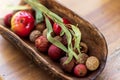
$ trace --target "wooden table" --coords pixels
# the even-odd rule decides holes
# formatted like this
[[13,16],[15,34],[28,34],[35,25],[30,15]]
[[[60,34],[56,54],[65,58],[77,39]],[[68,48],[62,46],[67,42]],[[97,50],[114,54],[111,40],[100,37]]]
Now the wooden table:
[[[95,25],[101,32],[105,37],[108,45],[109,55],[108,53],[108,58],[106,66],[104,70],[101,74],[102,75],[98,76],[97,80],[120,80],[119,75],[120,77],[120,57],[119,59],[120,53],[119,55],[120,51],[120,0],[56,0],[58,1],[75,12],[81,16],[85,19],[89,21],[90,23]],[[0,75],[6,80],[54,80],[48,74],[36,65],[25,56],[21,51],[17,49],[3,38],[4,37],[0,36]],[[0,10],[0,14],[4,14],[2,10],[2,13]],[[7,0],[9,1],[11,0]]]

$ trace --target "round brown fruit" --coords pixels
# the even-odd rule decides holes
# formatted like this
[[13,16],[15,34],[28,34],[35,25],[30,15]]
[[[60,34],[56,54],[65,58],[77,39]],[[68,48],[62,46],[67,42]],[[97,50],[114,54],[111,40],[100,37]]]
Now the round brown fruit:
[[92,71],[96,70],[99,66],[100,63],[99,62],[98,58],[94,56],[92,56],[88,58],[86,62],[86,66],[88,70]]
[[86,61],[88,57],[88,55],[84,53],[80,54],[82,55],[78,55],[78,57],[77,64],[81,64],[79,63],[85,64]]
[[65,72],[70,72],[68,73],[72,72],[73,68],[75,64],[75,60],[73,58],[68,64],[64,64],[64,62],[69,58],[67,57],[63,57],[60,59],[60,63],[62,68]]
[[46,27],[45,28],[45,23],[38,23],[35,28],[36,29],[42,32],[43,32]]
[[42,52],[47,52],[50,44],[46,37],[42,36],[38,37],[35,41],[35,44],[36,48]]
[[41,34],[41,32],[37,30],[34,30],[30,33],[29,38],[31,42],[35,42],[36,38],[40,36]]

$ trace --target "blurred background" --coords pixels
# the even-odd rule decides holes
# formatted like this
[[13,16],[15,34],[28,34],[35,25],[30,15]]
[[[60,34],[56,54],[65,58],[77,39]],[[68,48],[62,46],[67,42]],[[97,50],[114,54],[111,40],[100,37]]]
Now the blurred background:
[[4,17],[5,15],[11,11],[12,10],[8,10],[5,8],[9,5],[19,5],[17,4],[21,1],[19,0],[0,0],[0,18]]

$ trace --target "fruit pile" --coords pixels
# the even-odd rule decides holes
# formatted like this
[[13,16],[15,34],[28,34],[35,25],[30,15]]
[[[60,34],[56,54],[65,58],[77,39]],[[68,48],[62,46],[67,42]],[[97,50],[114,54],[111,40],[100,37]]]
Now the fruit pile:
[[[35,46],[40,52],[47,53],[47,54],[52,60],[57,62],[60,63],[62,69],[66,72],[72,74],[72,72],[75,76],[79,77],[83,77],[87,75],[88,71],[95,71],[99,66],[99,61],[97,57],[88,55],[88,46],[82,41],[81,40],[81,34],[80,29],[76,26],[71,24],[71,23],[68,19],[59,17],[59,16],[54,13],[50,11],[44,6],[41,4],[36,1],[38,0],[25,0],[27,4],[28,6],[29,4],[29,9],[23,10],[18,10],[5,16],[4,21],[4,22],[6,26],[10,26],[12,31],[22,38],[29,37],[29,39]],[[30,7],[31,5],[31,9]]]

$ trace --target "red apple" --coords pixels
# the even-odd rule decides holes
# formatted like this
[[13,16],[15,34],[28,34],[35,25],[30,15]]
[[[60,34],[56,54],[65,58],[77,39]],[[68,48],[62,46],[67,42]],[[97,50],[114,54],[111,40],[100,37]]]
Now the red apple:
[[60,59],[63,55],[63,51],[61,49],[54,45],[51,45],[48,50],[48,54],[51,59],[56,60]]
[[4,24],[8,27],[12,26],[11,25],[11,19],[13,15],[13,13],[8,13],[10,14],[5,15],[4,20]]
[[[54,31],[56,35],[60,35],[61,29],[61,27],[56,23],[54,23],[53,26],[53,31]],[[69,24],[70,23],[66,18],[62,18],[64,24]]]
[[21,37],[25,37],[28,36],[34,27],[34,23],[35,21],[33,16],[30,12],[26,11],[20,11],[16,12],[13,16],[11,20],[11,30]]
[[67,20],[69,19],[63,18],[62,19],[64,24],[70,24],[70,21]]
[[79,77],[83,77],[84,76],[87,74],[87,69],[85,65],[83,64],[79,64],[75,66],[74,71],[75,76]]
[[56,35],[60,35],[61,29],[61,27],[56,23],[54,23],[53,26],[53,31],[54,31]]

